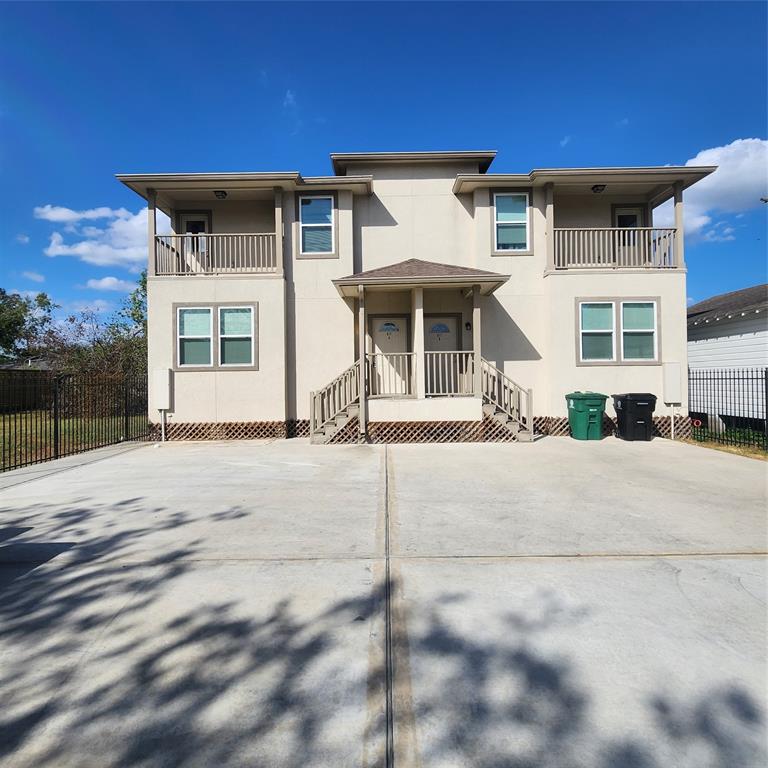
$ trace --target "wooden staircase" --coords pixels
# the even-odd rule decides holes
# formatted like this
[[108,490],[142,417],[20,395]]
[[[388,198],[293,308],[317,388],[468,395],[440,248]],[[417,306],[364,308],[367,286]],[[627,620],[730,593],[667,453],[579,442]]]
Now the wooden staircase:
[[534,440],[533,414],[533,389],[524,389],[505,374],[485,359],[481,357],[481,384],[483,403],[483,413],[503,425],[518,442],[530,442]]
[[320,391],[312,392],[310,396],[310,442],[317,444],[328,444],[336,433],[359,415],[360,389],[360,364],[356,362],[348,368]]

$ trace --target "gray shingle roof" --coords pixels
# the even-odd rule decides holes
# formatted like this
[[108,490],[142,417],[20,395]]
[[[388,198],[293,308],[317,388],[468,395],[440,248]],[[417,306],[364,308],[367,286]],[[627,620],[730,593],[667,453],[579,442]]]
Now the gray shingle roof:
[[768,284],[762,284],[718,295],[697,303],[689,307],[687,313],[689,327],[708,321],[759,309],[768,308]]
[[474,279],[490,280],[495,279],[504,280],[508,276],[488,271],[454,265],[425,261],[417,259],[410,259],[405,261],[379,268],[368,270],[345,277],[335,282],[348,281],[357,281],[364,282],[372,280],[382,280],[390,279],[401,280],[410,278],[417,279],[443,278]]

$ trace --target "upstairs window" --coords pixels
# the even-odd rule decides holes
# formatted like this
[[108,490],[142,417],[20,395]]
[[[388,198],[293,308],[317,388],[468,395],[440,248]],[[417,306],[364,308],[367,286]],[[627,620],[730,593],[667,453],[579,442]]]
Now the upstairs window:
[[194,308],[179,308],[177,320],[178,336],[178,367],[209,367],[213,365],[212,354],[212,307],[196,307]]
[[299,200],[300,230],[300,254],[333,254],[334,235],[333,231],[334,221],[333,196],[302,196]]
[[495,224],[495,251],[529,251],[528,193],[495,193],[494,198]]

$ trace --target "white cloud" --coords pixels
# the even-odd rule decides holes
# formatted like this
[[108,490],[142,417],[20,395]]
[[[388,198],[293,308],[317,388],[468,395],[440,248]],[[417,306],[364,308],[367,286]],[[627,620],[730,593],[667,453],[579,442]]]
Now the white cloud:
[[[118,266],[137,273],[147,264],[147,209],[141,209],[135,214],[123,209],[98,208],[91,211],[111,211],[110,220],[103,228],[91,225],[78,227],[76,222],[70,222],[72,226],[63,228],[76,236],[73,242],[66,242],[61,232],[56,231],[51,234],[49,245],[43,252],[49,257],[66,256],[73,256],[87,263],[99,266]],[[167,215],[157,211],[157,230],[160,234],[170,232],[170,223]],[[77,221],[94,217],[83,216]],[[70,209],[61,208],[56,210],[70,211]],[[62,222],[67,220],[59,217],[58,221]],[[89,212],[71,212],[80,214]],[[56,212],[55,216],[64,216]]]
[[30,271],[25,271],[21,273],[23,277],[34,282],[41,283],[45,281],[45,277],[41,274],[36,272]]
[[70,224],[86,220],[110,219],[121,218],[127,218],[131,216],[130,212],[124,208],[114,209],[107,207],[100,207],[79,211],[64,207],[47,204],[35,207],[33,213],[36,218],[56,223],[65,223]]
[[96,290],[111,291],[129,292],[136,288],[136,283],[119,279],[113,276],[107,276],[99,279],[89,279],[86,284],[87,288]]
[[295,94],[292,90],[288,89],[285,94],[283,101],[283,108],[289,109],[296,108],[297,104]]
[[91,312],[99,314],[107,312],[112,309],[112,304],[106,300],[100,299],[96,299],[88,301],[74,301],[67,305],[67,309],[74,312]]
[[24,298],[33,299],[38,295],[39,291],[31,290],[23,290],[16,288],[10,289],[9,293],[18,295]]
[[[761,206],[760,197],[768,194],[768,140],[751,138],[736,140],[727,145],[702,150],[694,157],[686,161],[685,166],[717,165],[718,169],[684,193],[685,206],[684,213],[686,234],[696,235],[710,242],[735,240],[735,231],[723,217],[731,215],[738,219],[745,211]],[[672,226],[674,221],[672,202],[668,202],[654,210],[654,223],[659,226]]]
[[30,237],[23,233],[21,233],[16,235],[16,242],[17,242],[23,245],[27,245],[30,241]]
[[571,137],[570,135],[566,135],[561,139],[559,143],[560,147],[564,147],[571,142]]

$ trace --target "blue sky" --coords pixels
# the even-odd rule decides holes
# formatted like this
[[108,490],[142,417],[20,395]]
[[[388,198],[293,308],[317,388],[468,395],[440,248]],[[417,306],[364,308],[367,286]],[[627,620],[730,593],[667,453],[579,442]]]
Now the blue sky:
[[469,149],[497,148],[496,172],[529,171],[532,167],[708,163],[723,166],[708,185],[687,195],[689,296],[694,300],[766,280],[766,207],[758,198],[767,194],[766,3],[631,3],[314,3],[307,4],[105,3],[0,3],[3,45],[0,51],[1,286],[14,291],[46,291],[67,310],[90,306],[107,312],[118,305],[143,261],[145,228],[140,200],[114,179],[115,172],[297,170],[308,175],[330,173],[330,151]]

